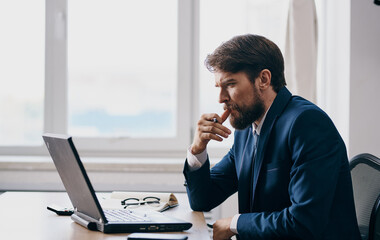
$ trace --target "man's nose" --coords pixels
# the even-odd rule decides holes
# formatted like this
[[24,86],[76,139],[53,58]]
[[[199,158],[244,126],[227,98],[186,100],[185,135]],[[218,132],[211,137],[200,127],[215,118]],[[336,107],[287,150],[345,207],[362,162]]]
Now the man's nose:
[[222,89],[221,88],[219,95],[219,103],[225,103],[229,101],[229,96],[227,92],[228,91],[226,91]]

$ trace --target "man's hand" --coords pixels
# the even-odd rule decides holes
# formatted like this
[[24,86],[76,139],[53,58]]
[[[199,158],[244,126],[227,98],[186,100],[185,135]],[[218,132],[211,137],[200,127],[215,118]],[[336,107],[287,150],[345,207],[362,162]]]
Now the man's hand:
[[[217,141],[221,141],[224,139],[221,137],[227,138],[232,132],[226,127],[221,124],[226,120],[230,113],[230,110],[225,110],[225,112],[220,116],[214,113],[208,114],[203,114],[197,124],[197,128],[194,139],[191,149],[192,154],[196,155],[204,151],[208,143],[212,139]],[[214,122],[213,119],[216,119],[217,122]]]
[[230,225],[233,217],[229,217],[231,218],[226,218],[217,220],[213,225],[213,240],[224,240],[229,239],[234,235],[235,235],[230,229]]

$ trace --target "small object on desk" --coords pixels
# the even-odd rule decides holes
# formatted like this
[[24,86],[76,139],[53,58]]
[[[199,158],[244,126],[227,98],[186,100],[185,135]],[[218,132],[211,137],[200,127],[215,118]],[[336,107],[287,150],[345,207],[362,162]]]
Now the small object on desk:
[[57,215],[62,216],[69,216],[73,214],[74,212],[75,211],[71,208],[65,208],[54,204],[50,204],[52,205],[47,206],[47,209],[56,213]]
[[126,238],[129,240],[185,240],[189,238],[185,235],[177,234],[169,234],[151,233],[132,233]]
[[213,224],[216,222],[214,221],[215,222],[207,223],[207,225],[209,228],[213,228]]

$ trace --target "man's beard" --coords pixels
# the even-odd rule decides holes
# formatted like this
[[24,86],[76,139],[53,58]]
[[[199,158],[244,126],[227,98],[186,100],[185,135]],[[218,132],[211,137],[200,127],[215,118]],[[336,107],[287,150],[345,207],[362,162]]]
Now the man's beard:
[[261,117],[263,116],[265,110],[265,106],[262,100],[255,94],[254,104],[249,106],[244,106],[240,107],[236,104],[234,103],[226,105],[228,109],[232,110],[236,110],[239,114],[239,116],[234,116],[232,113],[230,116],[230,122],[232,126],[236,129],[240,129],[241,130],[246,128]]

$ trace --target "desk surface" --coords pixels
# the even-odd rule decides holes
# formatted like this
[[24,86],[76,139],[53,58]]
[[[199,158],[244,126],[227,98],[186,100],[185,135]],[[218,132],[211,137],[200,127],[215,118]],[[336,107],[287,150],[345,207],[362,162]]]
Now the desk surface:
[[[93,240],[108,239],[126,239],[127,234],[106,234],[99,232],[89,230],[73,222],[70,217],[64,216],[59,216],[52,212],[46,209],[47,205],[54,203],[63,206],[71,206],[68,196],[65,192],[6,192],[0,195],[0,239],[23,239],[28,240],[39,239],[77,239],[84,240],[89,239]],[[168,210],[163,213],[194,223],[188,231],[181,232],[180,234],[188,235],[189,240],[196,240],[209,239],[208,230],[202,212],[196,212],[191,210],[189,206],[186,194],[175,194],[179,202],[179,206]]]

